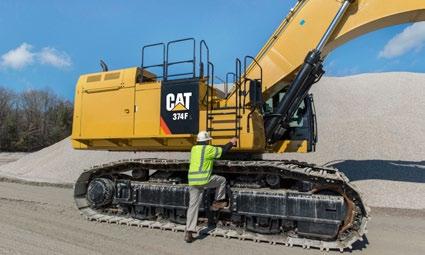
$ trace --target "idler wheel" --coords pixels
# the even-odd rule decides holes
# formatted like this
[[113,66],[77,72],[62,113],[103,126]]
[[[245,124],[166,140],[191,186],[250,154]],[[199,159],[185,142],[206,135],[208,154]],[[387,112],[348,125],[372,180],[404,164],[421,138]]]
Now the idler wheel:
[[91,206],[95,208],[103,207],[104,206],[108,205],[112,202],[115,191],[114,183],[110,179],[104,178],[94,178],[90,183],[88,187],[87,195],[87,199]]
[[270,174],[266,176],[266,183],[273,189],[275,189],[280,188],[281,184],[281,179],[279,175]]
[[145,169],[134,169],[132,172],[132,177],[136,179],[138,181],[147,181],[149,178],[149,170]]

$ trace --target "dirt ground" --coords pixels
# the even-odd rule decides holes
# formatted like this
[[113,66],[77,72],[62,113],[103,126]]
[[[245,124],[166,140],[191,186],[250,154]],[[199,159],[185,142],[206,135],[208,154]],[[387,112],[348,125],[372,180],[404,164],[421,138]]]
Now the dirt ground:
[[[186,255],[202,251],[202,255],[213,254],[295,254],[323,254],[317,249],[306,250],[298,247],[273,246],[268,244],[218,238],[208,236],[191,244],[183,243],[183,234],[164,231],[89,222],[83,219],[73,205],[72,189],[66,188],[36,186],[32,185],[4,182],[0,182],[0,227],[1,231],[0,240],[0,254],[182,254]],[[365,241],[354,246],[353,254],[425,254],[425,211],[385,209],[372,208],[372,220],[369,225],[369,232]],[[331,252],[328,254],[341,254],[338,252]]]
[[19,153],[13,152],[15,153],[10,153],[0,152],[0,166],[3,165],[13,162],[27,155],[28,153]]

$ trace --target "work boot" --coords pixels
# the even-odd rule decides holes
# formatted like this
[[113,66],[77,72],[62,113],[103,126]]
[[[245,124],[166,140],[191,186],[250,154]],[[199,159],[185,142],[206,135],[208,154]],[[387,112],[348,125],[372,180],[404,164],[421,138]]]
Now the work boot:
[[219,211],[218,210],[226,208],[228,204],[227,201],[221,200],[217,201],[215,201],[212,203],[211,210],[215,211]]
[[186,243],[192,243],[195,239],[193,236],[191,231],[187,231],[186,230],[184,239]]

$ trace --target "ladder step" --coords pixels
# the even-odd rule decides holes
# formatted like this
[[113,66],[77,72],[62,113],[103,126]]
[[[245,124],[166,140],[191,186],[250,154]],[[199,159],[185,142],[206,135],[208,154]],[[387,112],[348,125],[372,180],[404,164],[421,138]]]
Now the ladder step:
[[212,123],[215,124],[232,124],[236,122],[233,120],[212,120]]
[[207,131],[233,131],[240,130],[243,128],[239,127],[237,128],[230,128],[224,129],[212,128],[208,128]]
[[221,107],[212,109],[215,111],[218,110],[227,110],[234,109],[238,109],[238,107],[234,106],[227,106],[225,107]]
[[[226,119],[226,120],[230,120],[235,121],[235,119],[241,119],[242,117],[243,116],[239,115],[234,118],[230,119]],[[209,121],[210,120],[214,120],[215,119],[214,116],[208,116]],[[222,115],[220,116],[224,116],[226,115]]]
[[236,112],[215,112],[211,113],[208,113],[208,115],[233,115],[231,114],[235,115],[238,113]]

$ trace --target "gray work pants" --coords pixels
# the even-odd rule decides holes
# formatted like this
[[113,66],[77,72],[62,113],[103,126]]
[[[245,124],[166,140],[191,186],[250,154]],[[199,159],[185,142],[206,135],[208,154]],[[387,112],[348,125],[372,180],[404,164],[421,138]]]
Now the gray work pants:
[[189,191],[190,197],[189,206],[187,212],[187,216],[186,231],[195,232],[197,224],[198,218],[198,213],[200,205],[202,201],[203,191],[208,188],[216,188],[215,196],[215,200],[221,200],[225,198],[225,192],[226,180],[224,177],[216,175],[212,175],[208,184],[200,186],[191,186]]

